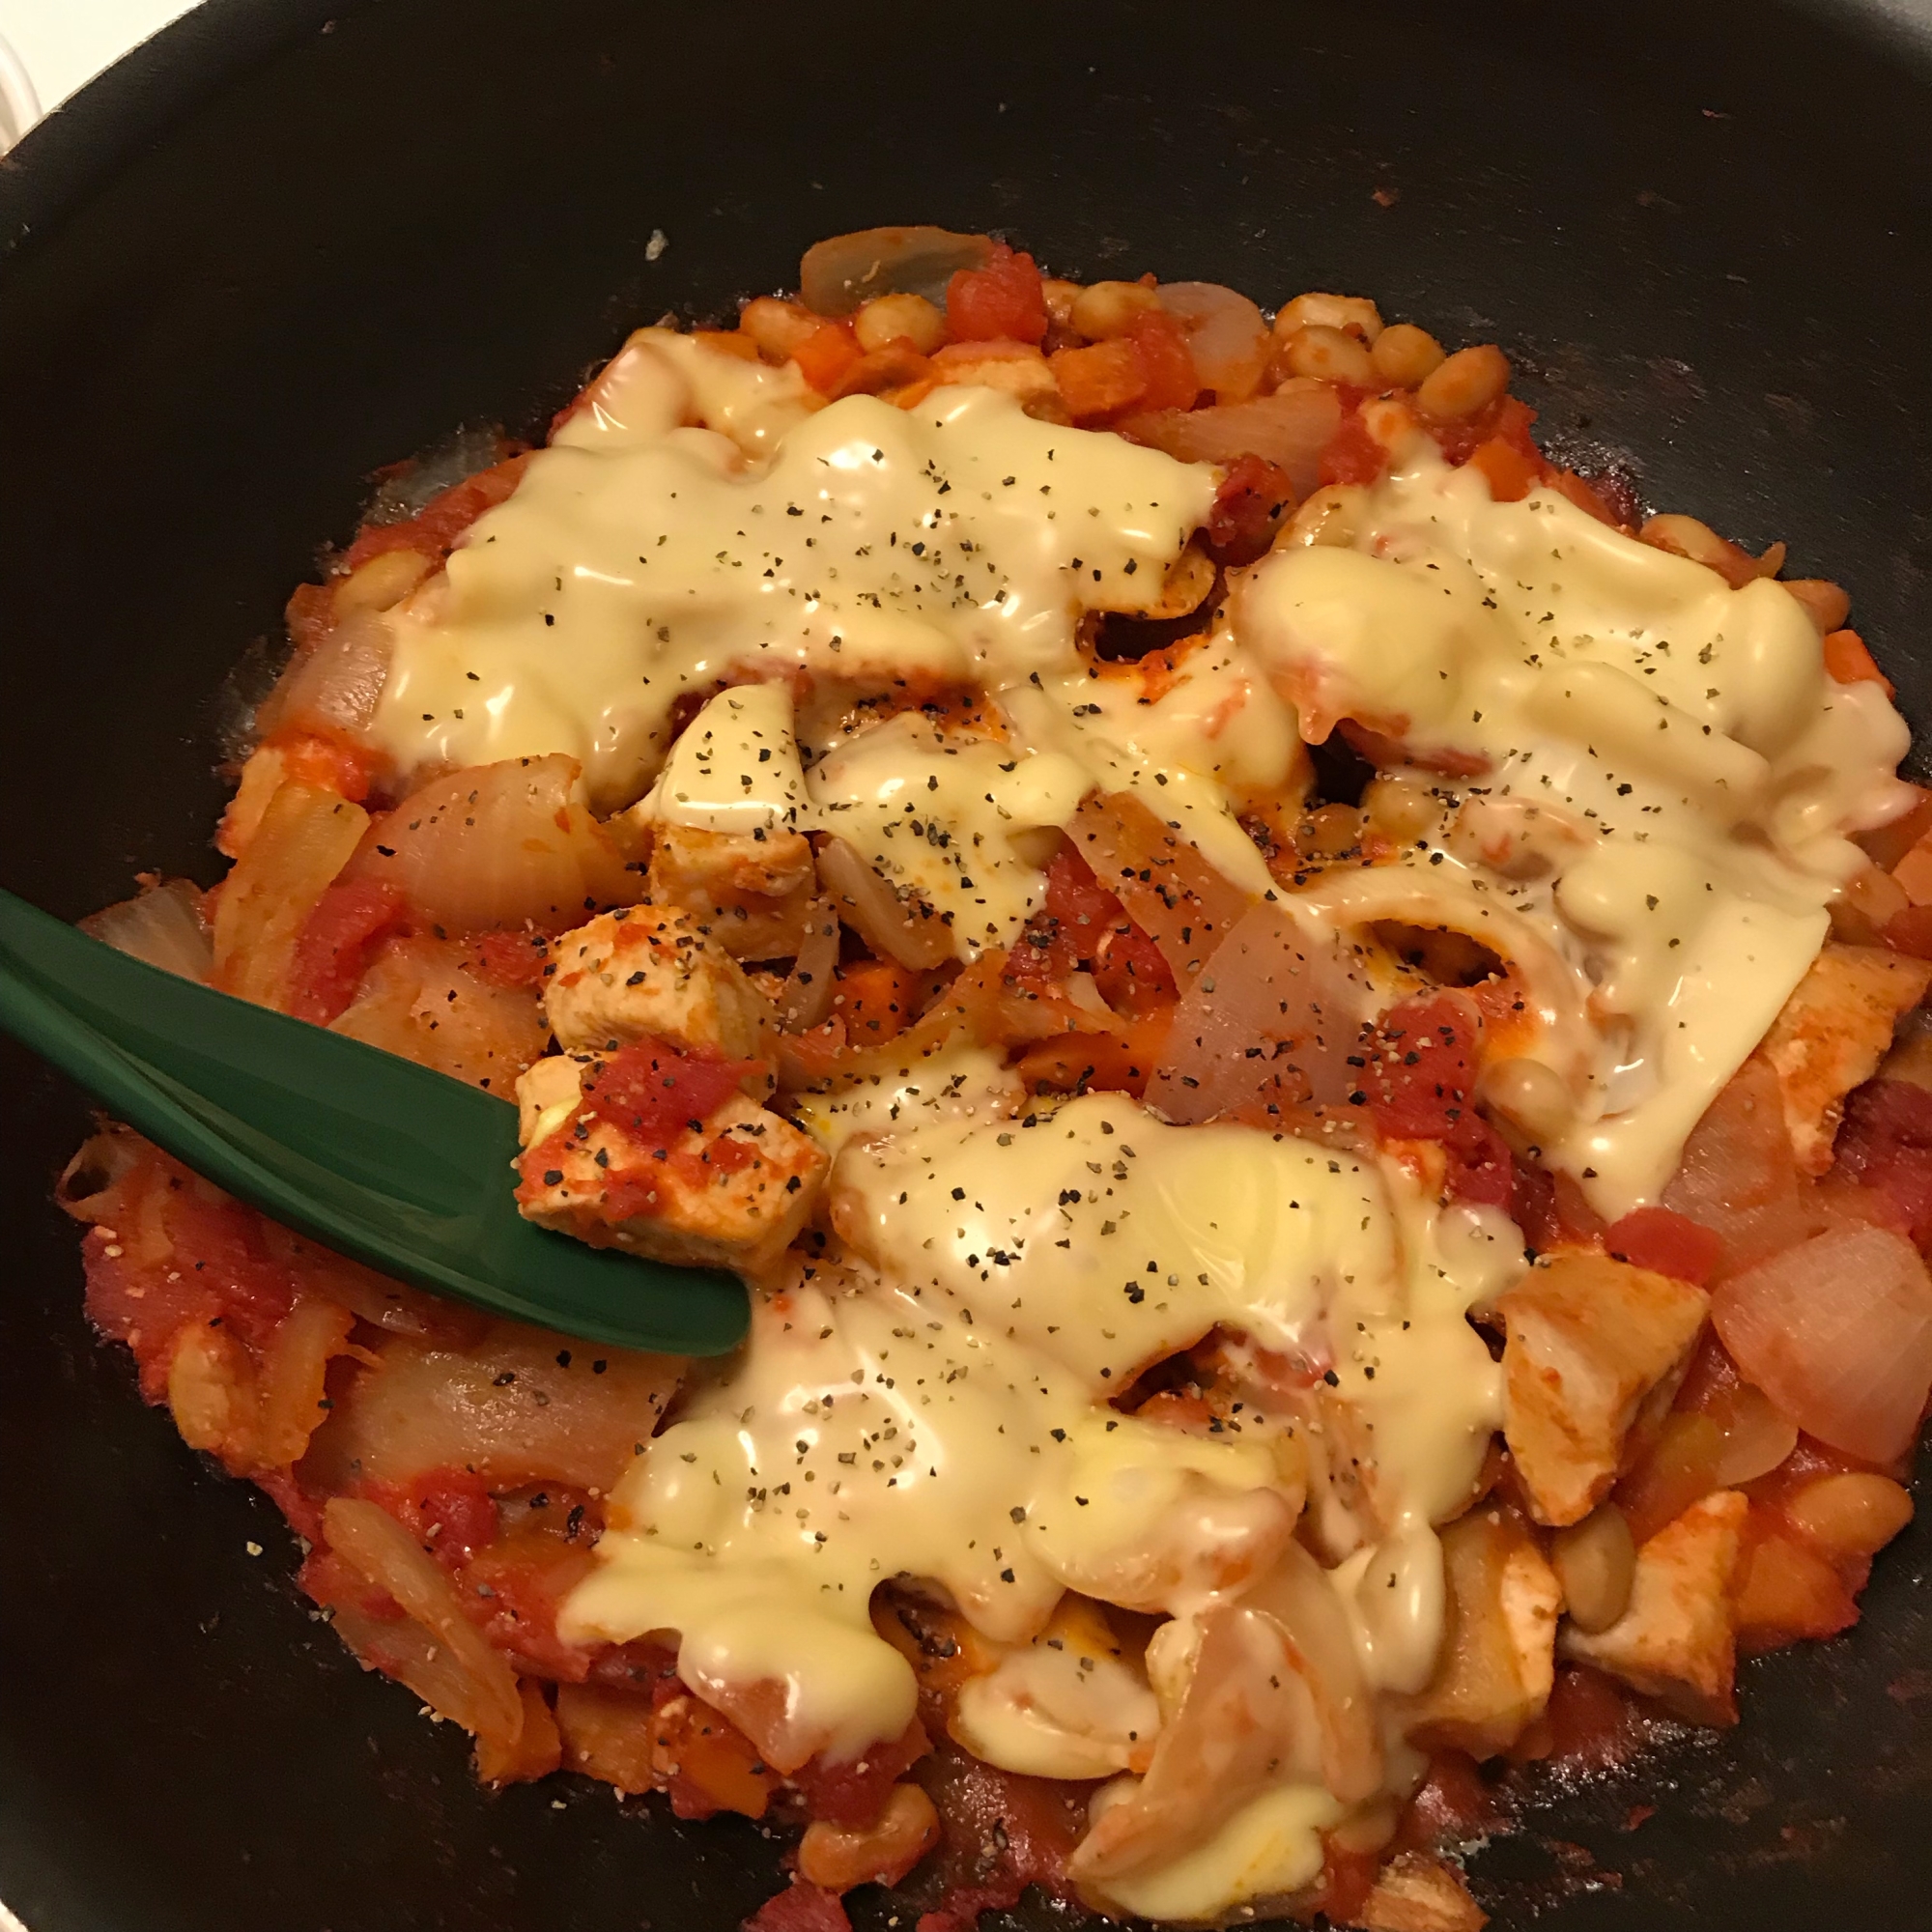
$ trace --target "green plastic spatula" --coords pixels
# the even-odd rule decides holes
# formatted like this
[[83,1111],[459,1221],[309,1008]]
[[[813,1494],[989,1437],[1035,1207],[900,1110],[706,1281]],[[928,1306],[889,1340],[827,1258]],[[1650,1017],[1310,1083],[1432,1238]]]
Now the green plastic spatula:
[[679,1268],[592,1248],[528,1224],[516,1212],[510,1165],[518,1150],[516,1109],[505,1101],[387,1053],[194,983],[123,954],[5,892],[0,892],[0,1027],[71,1076],[114,1113],[198,1173],[279,1221],[384,1272],[501,1314],[613,1345],[686,1354],[721,1354],[743,1338],[749,1315],[745,1287],[726,1271]]

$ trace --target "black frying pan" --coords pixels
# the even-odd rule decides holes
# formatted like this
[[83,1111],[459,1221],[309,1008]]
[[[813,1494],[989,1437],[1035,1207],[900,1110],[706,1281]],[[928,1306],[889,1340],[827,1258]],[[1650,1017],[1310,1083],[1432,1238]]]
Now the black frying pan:
[[[648,0],[213,0],[91,88],[0,166],[0,878],[67,916],[124,895],[137,866],[211,878],[224,680],[327,540],[351,530],[373,469],[472,422],[534,429],[632,324],[786,284],[810,240],[888,219],[1007,229],[1063,272],[1224,279],[1269,300],[1311,287],[1365,292],[1452,341],[1497,338],[1520,360],[1558,447],[1632,454],[1647,497],[1753,544],[1791,539],[1796,571],[1840,578],[1916,723],[1932,725],[1932,12],[1881,3],[1479,0],[959,1],[950,7],[657,5]],[[292,1588],[292,1541],[268,1503],[198,1463],[82,1325],[74,1241],[47,1194],[85,1120],[77,1096],[8,1047],[0,1141],[0,1894],[39,1932],[726,1932],[773,1889],[778,1848],[735,1819],[696,1828],[565,1779],[489,1798],[470,1783],[462,1737],[421,1721],[407,1691],[361,1673]],[[1472,1863],[1498,1922],[1592,1932],[1915,1932],[1932,1922],[1932,1673],[1922,1526],[1882,1558],[1857,1637],[1746,1668],[1742,1731],[1692,1742],[1608,1788],[1563,1796]]]

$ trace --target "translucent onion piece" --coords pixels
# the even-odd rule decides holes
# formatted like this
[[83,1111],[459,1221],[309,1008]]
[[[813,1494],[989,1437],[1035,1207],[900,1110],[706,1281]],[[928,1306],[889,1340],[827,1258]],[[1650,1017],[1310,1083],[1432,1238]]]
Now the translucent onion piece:
[[821,1024],[831,1009],[839,947],[839,923],[836,908],[829,899],[815,900],[808,916],[805,934],[791,971],[776,1001],[784,1031],[801,1034]]
[[1932,1277],[1911,1241],[1888,1229],[1858,1225],[1833,1227],[1736,1275],[1714,1291],[1713,1321],[1740,1371],[1804,1431],[1849,1455],[1888,1463],[1911,1448],[1932,1386]]
[[1251,906],[1249,895],[1219,872],[1190,842],[1165,824],[1132,793],[1092,796],[1080,807],[1068,834],[1100,883],[1121,898],[1130,918],[1150,935],[1183,988]]
[[916,895],[904,898],[847,840],[831,837],[818,849],[818,868],[822,883],[843,921],[877,953],[882,953],[914,970],[930,970],[954,956],[950,930]]
[[993,243],[988,236],[954,233],[931,225],[881,227],[830,238],[808,249],[801,261],[800,291],[804,304],[820,316],[842,316],[852,313],[866,301],[888,293],[915,293],[943,307],[951,275],[959,270],[982,268],[992,255]]
[[264,1469],[286,1469],[303,1455],[313,1433],[330,1412],[324,1406],[327,1366],[332,1358],[347,1351],[354,1317],[349,1309],[319,1296],[303,1294],[274,1330],[258,1377],[259,1408],[254,1435],[255,1460]]
[[332,1030],[408,1059],[509,1100],[520,1075],[543,1054],[551,1035],[534,988],[497,986],[468,969],[465,952],[456,943],[418,936],[390,944],[366,974],[352,1004],[330,1024]]
[[1204,1839],[1264,1786],[1295,1775],[1319,1780],[1320,1759],[1307,1747],[1315,1728],[1305,1683],[1289,1662],[1287,1640],[1273,1618],[1237,1604],[1209,1610],[1202,1619],[1200,1643],[1185,1691],[1172,1720],[1164,1726],[1146,1776],[1101,1814],[1067,1861],[1068,1874],[1084,1884],[1110,1879],[1175,1858]]
[[579,925],[599,908],[636,903],[644,894],[643,875],[627,867],[609,836],[582,801],[579,763],[562,753],[468,768],[431,781],[379,821],[349,874],[396,886],[416,917],[448,936],[528,923],[553,932]]
[[1133,440],[1163,450],[1180,460],[1229,464],[1249,453],[1278,465],[1289,475],[1298,495],[1305,496],[1319,485],[1321,454],[1341,424],[1340,402],[1329,384],[1294,377],[1269,396],[1190,412],[1175,410],[1148,412],[1127,418],[1121,427]]
[[1181,996],[1161,1057],[1149,1081],[1145,1098],[1151,1109],[1179,1125],[1206,1122],[1261,1098],[1340,1104],[1360,1080],[1347,1056],[1359,1053],[1361,1028],[1374,1012],[1373,989],[1350,970],[1348,952],[1338,942],[1311,938],[1277,905],[1262,902],[1250,907]]
[[1291,1545],[1281,1564],[1244,1601],[1268,1612],[1288,1634],[1314,1697],[1321,1727],[1322,1782],[1345,1804],[1360,1804],[1376,1791],[1382,1781],[1382,1757],[1374,1698],[1364,1675],[1348,1616],[1325,1572],[1300,1545]]
[[285,1007],[296,948],[303,927],[333,880],[349,866],[370,822],[366,811],[332,791],[286,781],[275,790],[247,847],[222,886],[213,925],[213,983],[241,997],[277,1008]]
[[1330,871],[1293,895],[1296,902],[1341,927],[1360,927],[1385,921],[1463,933],[1504,960],[1519,984],[1526,1007],[1519,1021],[1525,1036],[1533,1029],[1536,1037],[1514,1040],[1511,1051],[1535,1058],[1578,1086],[1593,1067],[1599,1044],[1589,1014],[1591,983],[1524,918],[1496,894],[1450,868],[1374,867]]
[[472,1468],[496,1489],[548,1481],[584,1490],[608,1490],[632,1463],[678,1385],[682,1365],[671,1358],[578,1344],[535,1328],[500,1322],[469,1349],[421,1348],[401,1339],[384,1344],[379,1361],[354,1382],[316,1438],[305,1469],[320,1483],[355,1478],[397,1484],[447,1465]]
[[1198,1842],[1262,1788],[1292,1779],[1322,1783],[1344,1804],[1360,1803],[1379,1788],[1383,1762],[1374,1709],[1339,1598],[1313,1558],[1292,1544],[1277,1571],[1245,1597],[1203,1615],[1199,1649],[1179,1707],[1162,1732],[1148,1773],[1140,1784],[1104,1811],[1067,1863],[1070,1874],[1083,1881],[1103,1880],[1172,1858]]
[[345,617],[313,645],[298,650],[257,715],[257,731],[262,735],[284,729],[344,733],[356,738],[365,734],[386,683],[392,650],[389,630],[380,611],[359,611]]
[[1736,1488],[1761,1477],[1781,1464],[1797,1446],[1800,1433],[1796,1424],[1780,1411],[1761,1390],[1747,1382],[1740,1382],[1710,1412],[1722,1431],[1723,1443],[1714,1474],[1717,1488]]
[[1273,344],[1269,327],[1257,304],[1235,290],[1213,283],[1186,282],[1160,285],[1157,292],[1162,305],[1184,329],[1200,381],[1221,405],[1243,403],[1253,396],[1266,368]]
[[466,1617],[452,1578],[397,1520],[373,1502],[337,1496],[327,1504],[323,1522],[329,1547],[368,1581],[391,1596],[418,1630],[412,1634],[351,1611],[345,1629],[343,1608],[337,1606],[337,1629],[366,1662],[398,1677],[438,1712],[499,1749],[512,1749],[523,1734],[524,1709],[515,1675],[509,1664]]
[[188,880],[171,880],[142,892],[136,897],[103,909],[79,922],[82,930],[128,955],[189,980],[206,983],[212,976],[213,959],[212,935],[201,912],[201,890]]

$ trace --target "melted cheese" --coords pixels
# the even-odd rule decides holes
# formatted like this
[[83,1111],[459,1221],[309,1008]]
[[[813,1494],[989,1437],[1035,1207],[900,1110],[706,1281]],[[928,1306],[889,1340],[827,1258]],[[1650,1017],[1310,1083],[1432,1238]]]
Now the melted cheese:
[[880,873],[918,892],[949,926],[956,951],[968,958],[986,946],[1009,947],[1043,895],[1044,877],[1037,865],[1037,834],[1066,826],[1093,781],[1078,761],[1054,752],[1034,755],[1001,740],[942,734],[914,715],[903,714],[845,742],[813,766],[809,776],[816,826],[849,840]]
[[[1316,723],[1350,715],[1404,739],[1418,755],[1472,777],[1436,782],[1462,806],[1469,835],[1455,850],[1406,853],[1393,874],[1412,880],[1421,923],[1439,914],[1446,864],[1529,920],[1575,971],[1565,1006],[1594,1036],[1585,1065],[1552,1037],[1536,1054],[1570,1085],[1574,1117],[1543,1146],[1609,1218],[1656,1197],[1675,1168],[1688,1131],[1762,1036],[1826,936],[1828,900],[1861,859],[1845,835],[1894,814],[1902,798],[1892,775],[1907,729],[1875,685],[1840,686],[1824,674],[1819,636],[1794,598],[1767,580],[1733,590],[1709,569],[1622,536],[1553,494],[1495,503],[1480,475],[1444,465],[1429,446],[1371,492],[1356,548],[1285,548],[1252,570],[1234,604],[1236,633]],[[1502,878],[1484,865],[1510,815],[1544,816],[1546,866]],[[1389,880],[1378,917],[1399,917]]]
[[1215,1920],[1233,1910],[1286,1898],[1315,1883],[1325,1860],[1321,1833],[1342,1821],[1343,1807],[1320,1785],[1290,1783],[1271,1788],[1244,1804],[1204,1841],[1171,1861],[1111,1879],[1102,1889],[1111,1903],[1142,1918],[1186,1922]]
[[[620,1641],[660,1630],[681,1634],[679,1671],[695,1689],[775,1680],[800,1736],[845,1757],[904,1728],[916,1694],[910,1669],[868,1623],[871,1589],[899,1575],[939,1585],[986,1636],[1016,1643],[1037,1633],[1065,1589],[1183,1617],[1275,1560],[1300,1510],[1300,1460],[1280,1454],[1284,1420],[1253,1412],[1205,1435],[1112,1411],[1106,1401],[1144,1365],[1227,1322],[1277,1349],[1332,1360],[1330,1397],[1356,1420],[1356,1460],[1373,1467],[1375,1533],[1412,1534],[1465,1500],[1501,1410],[1498,1373],[1463,1313],[1520,1268],[1520,1244],[1480,1216],[1425,1203],[1402,1171],[1239,1128],[1170,1128],[1122,1097],[1092,1095],[1011,1123],[920,1116],[884,1139],[849,1142],[835,1172],[836,1220],[875,1272],[815,1281],[756,1308],[746,1356],[694,1397],[678,1422],[652,1440],[617,1492],[598,1572],[568,1602],[566,1634]],[[1435,1652],[1441,1605],[1412,1592],[1429,1629],[1378,1640]]]
[[[1310,739],[1346,715],[1406,742],[1443,819],[1392,864],[1327,871],[1282,897],[1294,918],[1323,930],[1399,920],[1468,930],[1508,960],[1525,993],[1525,1055],[1558,1097],[1543,1147],[1610,1216],[1657,1194],[1702,1108],[1761,1037],[1824,937],[1827,902],[1858,859],[1845,835],[1896,810],[1904,727],[1875,686],[1833,684],[1804,613],[1773,583],[1731,590],[1710,571],[1621,537],[1549,495],[1507,505],[1423,448],[1370,493],[1355,547],[1279,550],[1245,575],[1208,638],[1153,679],[1084,658],[1079,624],[1157,585],[1211,505],[1214,472],[1106,437],[1043,424],[991,390],[941,389],[908,412],[864,396],[822,407],[798,376],[645,329],[436,579],[389,617],[394,653],[376,735],[403,771],[559,751],[581,759],[596,803],[702,831],[834,833],[942,915],[960,957],[1012,943],[1043,895],[1042,862],[1091,788],[1129,789],[1255,895],[1276,888],[1238,813],[1297,791]],[[880,1582],[944,1596],[995,1659],[958,1696],[955,1735],[993,1764],[1065,1778],[1142,1770],[1187,1680],[1205,1612],[1278,1565],[1304,1511],[1369,1688],[1396,1699],[1426,1687],[1444,1641],[1443,1523],[1470,1499],[1502,1411],[1499,1371],[1466,1315],[1520,1273],[1520,1236],[1497,1210],[1441,1206],[1401,1163],[1241,1126],[1175,1127],[1118,1094],[1031,1104],[999,1054],[965,1045],[791,1103],[834,1157],[828,1256],[757,1303],[743,1354],[705,1372],[611,1496],[597,1567],[558,1618],[567,1641],[665,1636],[700,1695],[776,1688],[788,1749],[842,1762],[901,1732],[918,1708],[913,1670],[870,1620]],[[1255,1908],[1311,1884],[1341,1805],[1290,1769],[1183,1856],[1105,1888],[1120,1911],[1190,1921]],[[1147,1368],[1220,1330],[1252,1396],[1209,1432],[1120,1413],[1109,1405]],[[909,712],[798,745],[792,692],[812,687],[821,724],[859,697],[973,688],[987,700],[972,733]],[[1140,1665],[1061,1641],[1055,1608],[1067,1591],[1164,1618]],[[1421,1772],[1390,1722],[1385,1791],[1405,1792]],[[671,718],[713,692],[673,745]]]
[[1084,610],[1132,599],[1135,579],[1155,587],[1212,502],[1214,472],[1106,436],[1038,423],[1002,393],[947,387],[909,412],[863,395],[810,412],[795,376],[738,361],[662,329],[636,335],[582,410],[530,464],[515,495],[474,524],[443,574],[391,616],[393,663],[374,725],[380,742],[404,771],[561,751],[582,760],[593,803],[620,807],[639,795],[666,750],[672,708],[682,693],[800,668],[868,691],[980,684],[996,692],[1075,667],[1075,628]]
[[640,818],[710,832],[753,834],[761,830],[798,826],[808,813],[809,802],[794,728],[792,694],[785,683],[764,683],[730,688],[706,702],[678,736],[656,785],[636,810]]

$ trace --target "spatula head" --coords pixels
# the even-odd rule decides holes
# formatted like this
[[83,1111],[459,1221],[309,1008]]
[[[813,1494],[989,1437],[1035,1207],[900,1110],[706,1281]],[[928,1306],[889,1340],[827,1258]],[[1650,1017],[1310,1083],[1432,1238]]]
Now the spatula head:
[[519,1149],[514,1105],[384,1051],[215,991],[127,956],[0,891],[0,1026],[69,1074],[113,1113],[212,1181],[279,1221],[385,1273],[500,1314],[611,1345],[683,1354],[721,1354],[741,1341],[749,1319],[746,1288],[726,1271],[675,1267],[584,1245],[532,1226],[515,1211],[511,1164]]

